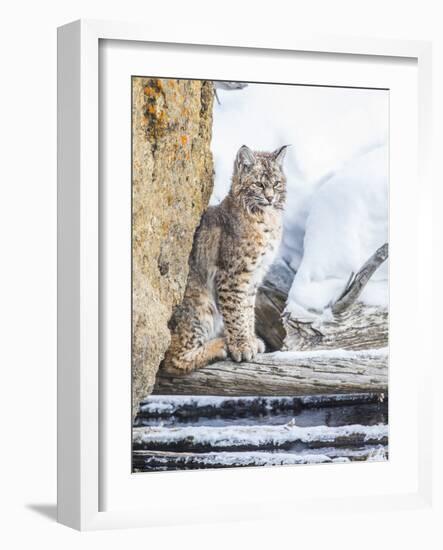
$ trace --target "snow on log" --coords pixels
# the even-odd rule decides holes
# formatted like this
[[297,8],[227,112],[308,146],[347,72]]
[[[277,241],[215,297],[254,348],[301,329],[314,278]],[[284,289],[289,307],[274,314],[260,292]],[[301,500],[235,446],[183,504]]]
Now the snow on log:
[[388,243],[386,243],[378,249],[361,268],[357,274],[352,274],[344,290],[332,307],[332,314],[339,314],[344,311],[357,300],[365,286],[369,281],[373,274],[388,257]]
[[204,417],[213,417],[252,416],[286,413],[299,413],[303,410],[323,408],[327,410],[349,406],[357,406],[384,403],[379,393],[359,393],[357,394],[336,394],[305,396],[281,396],[277,397],[267,396],[251,396],[233,397],[204,395],[200,396],[194,395],[151,395],[141,402],[138,413],[138,417],[145,417],[151,419],[157,419],[171,417],[175,419],[184,419]]
[[244,466],[266,466],[304,464],[333,463],[341,462],[386,460],[388,451],[386,446],[380,445],[376,447],[363,447],[355,449],[341,448],[325,448],[317,452],[312,450],[298,453],[257,451],[249,452],[218,452],[196,453],[165,451],[149,451],[141,450],[133,452],[133,466],[135,470],[151,471],[156,470],[198,469],[203,467],[220,468]]
[[291,422],[283,425],[253,426],[248,425],[215,427],[199,426],[170,428],[160,427],[133,428],[133,450],[139,450],[184,451],[188,452],[239,451],[249,451],[307,449],[316,449],[324,447],[351,447],[369,445],[388,445],[388,425],[380,424],[371,426],[353,425],[334,427],[323,426],[301,427]]
[[268,350],[273,351],[284,349],[291,350],[332,349],[338,348],[360,350],[386,347],[388,343],[388,311],[386,307],[365,305],[358,298],[374,271],[386,258],[388,251],[387,245],[382,245],[355,275],[351,274],[347,285],[331,309],[331,315],[322,317],[317,320],[298,318],[284,309],[295,273],[284,260],[280,259],[272,267],[258,291],[255,312],[257,333],[266,343]]
[[175,376],[159,371],[153,394],[180,395],[261,396],[295,396],[323,394],[380,393],[386,392],[388,385],[388,352],[386,347],[382,349],[353,351],[349,350],[332,350],[305,352],[278,352],[266,354],[260,354],[251,362],[238,363],[227,361],[218,362],[184,376]]
[[374,273],[388,258],[388,246],[386,242],[369,258],[356,274],[352,273],[343,291],[335,302],[330,305],[330,318],[327,316],[321,319],[300,318],[287,310],[282,315],[283,328],[286,335],[283,342],[282,349],[310,350],[315,349],[333,349],[338,347],[348,349],[356,349],[381,348],[388,345],[388,311],[386,307],[365,305],[358,299]]

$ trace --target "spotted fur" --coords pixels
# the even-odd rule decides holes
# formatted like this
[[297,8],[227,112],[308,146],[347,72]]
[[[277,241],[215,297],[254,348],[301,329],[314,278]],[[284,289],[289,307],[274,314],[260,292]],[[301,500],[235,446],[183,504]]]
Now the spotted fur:
[[286,180],[282,166],[287,145],[273,152],[253,152],[246,146],[242,146],[236,156],[230,192],[220,205],[208,208],[203,216],[195,237],[189,264],[189,274],[183,302],[175,311],[170,323],[171,342],[162,367],[173,373],[189,372],[216,360],[226,359],[228,352],[234,361],[250,360],[265,349],[264,343],[256,337],[254,309],[257,289],[274,258],[281,238],[282,226],[282,215],[286,193]]

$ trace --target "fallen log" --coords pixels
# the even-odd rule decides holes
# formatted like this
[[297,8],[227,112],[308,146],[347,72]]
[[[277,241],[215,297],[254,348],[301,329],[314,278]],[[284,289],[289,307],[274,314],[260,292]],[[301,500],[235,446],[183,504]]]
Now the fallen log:
[[216,452],[202,453],[163,451],[149,451],[141,450],[133,452],[133,467],[135,471],[150,471],[183,470],[207,468],[222,468],[244,466],[264,466],[343,462],[362,461],[386,460],[388,453],[388,448],[382,444],[377,447],[343,448],[336,449],[332,448],[321,449],[320,452],[310,451],[304,453],[272,452],[257,451],[253,452]]
[[282,314],[282,322],[286,335],[282,343],[281,349],[314,350],[339,348],[354,349],[382,348],[388,345],[388,333],[389,329],[388,316],[388,309],[384,307],[374,307],[368,306],[359,301],[360,295],[374,273],[388,258],[388,246],[386,242],[369,258],[356,274],[352,273],[343,291],[336,301],[330,307],[332,317],[328,320],[319,321],[314,319],[298,318],[287,312]]
[[258,355],[252,362],[238,363],[227,361],[218,362],[183,376],[176,376],[168,374],[163,371],[159,372],[153,394],[178,395],[265,396],[294,396],[328,394],[375,393],[386,393],[388,385],[388,355],[387,348],[375,350],[335,350],[304,352],[280,352]]
[[243,452],[271,450],[291,450],[299,452],[309,449],[348,447],[360,447],[366,445],[388,445],[388,425],[378,425],[370,426],[356,425],[336,427],[319,426],[305,427],[296,426],[294,422],[283,425],[273,426],[228,426],[216,427],[198,426],[171,428],[159,427],[133,428],[133,450],[187,452],[227,452],[238,451]]
[[281,317],[285,307],[289,291],[293,281],[295,273],[284,259],[278,259],[271,267],[257,293],[255,311],[255,326],[257,334],[265,341],[268,351],[276,351],[282,349],[284,341],[286,337],[286,331]]
[[360,393],[356,394],[335,394],[308,396],[243,396],[237,397],[209,396],[151,395],[141,402],[137,418],[158,419],[172,418],[185,420],[203,417],[209,418],[213,417],[228,418],[246,416],[260,416],[272,414],[293,413],[299,414],[302,410],[317,409],[323,409],[330,414],[330,410],[346,407],[353,407],[357,408],[367,405],[379,405],[383,403],[387,404],[387,399],[382,399],[379,393]]
[[379,349],[388,346],[389,317],[387,308],[366,306],[360,302],[356,302],[340,313],[336,314],[331,321],[323,321],[319,326],[315,323],[292,318],[288,315],[282,316],[282,321],[286,335],[282,344],[283,349],[314,350],[312,349],[323,350],[340,348],[355,350],[372,348]]
[[373,348],[382,348],[388,346],[388,308],[364,305],[359,299],[362,291],[376,270],[388,258],[388,245],[384,243],[368,260],[356,274],[352,273],[342,293],[331,306],[331,317],[322,319],[313,319],[298,318],[284,310],[295,273],[285,261],[280,259],[273,265],[259,289],[257,293],[255,315],[256,319],[255,326],[257,334],[265,341],[269,351],[282,350],[346,349],[363,350]]

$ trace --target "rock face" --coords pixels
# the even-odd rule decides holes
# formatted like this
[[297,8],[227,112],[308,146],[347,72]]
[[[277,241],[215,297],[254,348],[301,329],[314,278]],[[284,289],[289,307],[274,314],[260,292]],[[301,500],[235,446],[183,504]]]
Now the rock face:
[[195,230],[208,203],[213,187],[213,162],[210,147],[212,129],[213,83],[206,81],[198,81],[133,77],[132,85],[132,130],[133,134],[132,221],[132,302],[132,388],[133,414],[137,410],[140,400],[152,391],[159,365],[170,342],[168,323],[174,307],[182,300],[188,272],[188,260]]

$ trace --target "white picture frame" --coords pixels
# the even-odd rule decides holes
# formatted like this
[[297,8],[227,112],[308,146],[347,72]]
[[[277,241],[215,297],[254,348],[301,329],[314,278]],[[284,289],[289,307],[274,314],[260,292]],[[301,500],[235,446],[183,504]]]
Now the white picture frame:
[[[131,506],[122,498],[121,506],[108,510],[102,510],[100,483],[104,483],[101,460],[103,415],[107,410],[100,405],[101,386],[99,342],[100,332],[100,226],[99,161],[100,139],[99,116],[99,43],[103,40],[184,45],[194,44],[203,50],[213,47],[229,47],[232,54],[248,49],[293,52],[329,53],[338,56],[367,56],[414,60],[418,68],[418,183],[416,191],[421,204],[419,243],[416,260],[421,267],[417,274],[417,302],[421,315],[432,315],[430,301],[429,274],[425,266],[430,264],[430,171],[431,75],[431,45],[421,42],[302,36],[273,39],[248,37],[225,38],[222,32],[217,36],[187,36],[185,30],[168,32],[138,24],[95,21],[78,21],[60,28],[58,35],[58,221],[58,519],[60,523],[82,530],[238,519],[255,519],[261,517],[268,498],[264,491],[260,497],[255,497],[251,486],[257,478],[241,470],[229,473],[238,485],[244,478],[251,488],[250,498],[257,504],[247,507],[240,497],[237,505],[208,507],[203,504],[180,515],[171,511],[167,515],[163,506]],[[430,432],[431,404],[425,393],[431,374],[432,354],[430,344],[426,352],[428,361],[416,380],[418,437],[417,476],[406,489],[384,494],[349,494],[338,499],[327,499],[314,489],[312,498],[301,501],[277,491],[272,494],[272,502],[279,498],[294,507],[318,511],[334,502],[335,509],[345,512],[358,504],[369,513],[376,508],[387,510],[430,507],[432,498],[431,436]],[[286,484],[292,468],[274,468],[272,484]],[[160,476],[152,483],[153,491],[159,491],[162,482]],[[364,472],[353,470],[354,484]],[[189,474],[173,474],[176,485],[178,480]],[[217,480],[223,482],[222,473],[216,472]],[[325,475],[334,475],[331,469],[324,469]],[[196,473],[191,473],[194,488]],[[419,339],[427,339],[423,331]]]

